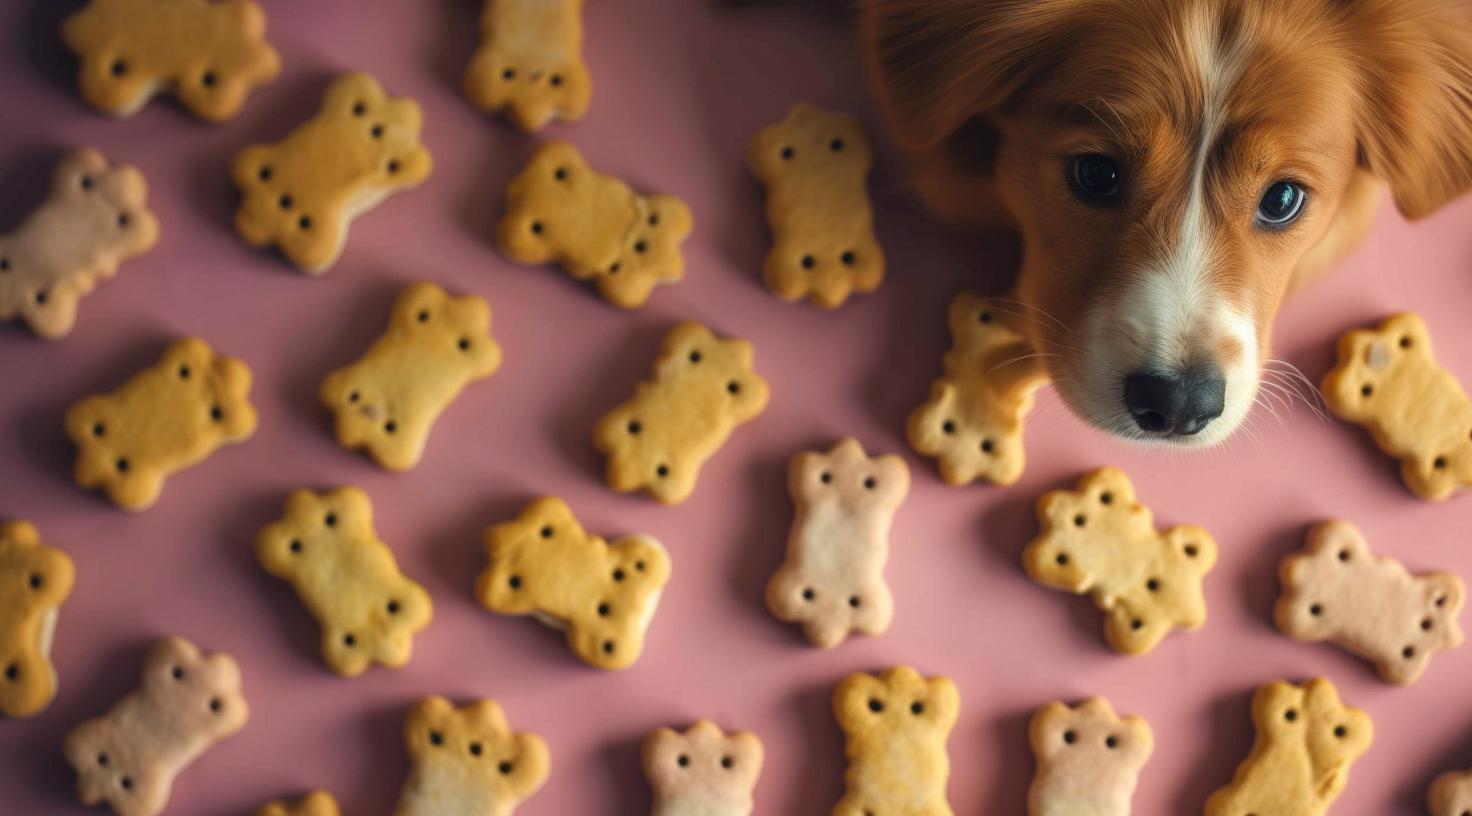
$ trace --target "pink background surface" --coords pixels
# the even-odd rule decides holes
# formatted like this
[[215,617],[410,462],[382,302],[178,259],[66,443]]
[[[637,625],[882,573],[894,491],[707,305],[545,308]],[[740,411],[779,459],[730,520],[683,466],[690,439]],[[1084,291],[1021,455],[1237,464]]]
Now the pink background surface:
[[[748,137],[800,99],[857,112],[878,129],[846,22],[785,7],[736,9],[705,1],[599,0],[585,11],[596,98],[584,122],[545,133],[578,143],[595,167],[687,199],[696,215],[686,280],[632,315],[614,309],[555,270],[519,268],[499,258],[488,240],[504,185],[538,142],[470,109],[457,90],[476,36],[473,0],[266,0],[272,39],[286,69],[225,127],[204,126],[167,101],[119,123],[81,105],[55,27],[78,2],[1,2],[0,229],[9,229],[43,196],[54,160],[68,145],[91,144],[147,173],[163,240],[84,302],[76,333],[52,345],[11,324],[0,331],[0,517],[28,518],[77,561],[78,583],[61,616],[55,654],[63,689],[43,716],[0,724],[0,812],[78,813],[60,745],[64,732],[134,687],[147,643],[171,632],[238,657],[254,713],[248,727],[195,764],[176,785],[170,812],[222,816],[319,785],[335,792],[349,814],[389,813],[407,769],[399,734],[406,707],[426,693],[499,699],[516,727],[542,733],[555,756],[547,787],[524,806],[524,814],[647,813],[637,747],[645,731],[703,716],[760,733],[769,757],[757,794],[759,813],[824,814],[841,795],[841,737],[828,710],[831,687],[846,673],[904,663],[957,679],[964,709],[951,739],[951,801],[959,813],[1022,814],[1032,766],[1025,739],[1029,711],[1048,700],[1102,694],[1153,723],[1158,747],[1135,798],[1138,814],[1194,814],[1250,748],[1250,690],[1271,678],[1325,675],[1377,721],[1377,741],[1333,813],[1346,816],[1422,813],[1424,791],[1435,772],[1472,765],[1472,647],[1437,657],[1419,685],[1396,689],[1335,648],[1289,642],[1270,626],[1277,563],[1315,519],[1342,514],[1413,569],[1448,568],[1472,577],[1472,497],[1436,506],[1413,500],[1364,432],[1296,408],[1280,421],[1262,412],[1222,450],[1189,456],[1132,449],[1083,428],[1045,391],[1026,431],[1030,468],[1018,487],[946,488],[902,440],[905,414],[924,398],[945,346],[944,307],[952,292],[1005,279],[1004,252],[943,231],[906,194],[895,155],[884,154],[871,181],[891,274],[881,291],[833,313],[779,303],[760,286],[758,269],[767,245],[759,188],[743,168]],[[355,224],[345,256],[324,279],[307,279],[233,235],[229,159],[244,144],[278,138],[315,110],[332,73],[361,67],[422,104],[436,171],[422,188],[393,198]],[[1032,585],[1019,569],[1037,495],[1106,462],[1126,468],[1162,524],[1197,522],[1214,532],[1223,555],[1208,581],[1209,625],[1134,660],[1107,651],[1091,603]],[[667,543],[675,569],[639,664],[617,675],[583,668],[549,629],[482,611],[470,593],[483,561],[479,532],[541,492],[564,496],[590,531],[646,531]],[[791,510],[783,479],[788,456],[850,434],[911,461],[914,488],[894,527],[888,578],[898,601],[889,634],[819,653],[764,611],[762,589],[781,559]],[[254,368],[258,434],[172,480],[156,508],[133,516],[72,485],[62,413],[80,395],[111,389],[181,335],[196,334]],[[379,533],[435,598],[435,618],[407,667],[342,681],[319,661],[316,626],[290,590],[254,563],[251,541],[293,488],[360,484],[374,500]],[[316,384],[379,335],[397,289],[421,277],[489,298],[506,363],[491,380],[472,386],[440,420],[421,466],[394,476],[334,444]],[[646,373],[665,328],[686,317],[753,340],[772,404],[708,465],[694,498],[673,509],[605,489],[590,429]],[[1387,211],[1364,250],[1281,314],[1275,351],[1317,379],[1329,366],[1336,335],[1404,307],[1426,315],[1444,363],[1472,381],[1472,199],[1412,228]]]

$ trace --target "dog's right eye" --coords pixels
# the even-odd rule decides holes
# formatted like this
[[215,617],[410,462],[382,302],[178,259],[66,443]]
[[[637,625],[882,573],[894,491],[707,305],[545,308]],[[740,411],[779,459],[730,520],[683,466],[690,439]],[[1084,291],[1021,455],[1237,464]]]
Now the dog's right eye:
[[1081,201],[1094,207],[1109,207],[1118,205],[1123,197],[1123,183],[1122,174],[1116,161],[1110,156],[1095,153],[1077,155],[1068,160],[1066,174],[1070,187]]

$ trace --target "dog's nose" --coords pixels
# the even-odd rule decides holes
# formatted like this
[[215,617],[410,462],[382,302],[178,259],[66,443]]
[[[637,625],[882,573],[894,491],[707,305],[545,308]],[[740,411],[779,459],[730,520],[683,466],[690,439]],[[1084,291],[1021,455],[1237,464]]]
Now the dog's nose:
[[1124,402],[1139,428],[1153,435],[1189,436],[1199,432],[1223,413],[1226,381],[1215,367],[1200,367],[1175,372],[1137,371],[1127,376],[1124,385]]

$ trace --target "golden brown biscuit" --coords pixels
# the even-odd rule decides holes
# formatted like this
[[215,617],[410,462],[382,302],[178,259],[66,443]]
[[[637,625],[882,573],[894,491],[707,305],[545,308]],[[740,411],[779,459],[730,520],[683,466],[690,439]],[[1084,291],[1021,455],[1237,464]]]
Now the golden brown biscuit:
[[1463,816],[1472,811],[1472,771],[1467,772],[1451,772],[1443,774],[1434,781],[1428,795],[1428,806],[1432,816]]
[[74,566],[69,556],[61,550],[44,546],[35,527],[24,520],[0,524],[0,714],[14,718],[30,716],[43,711],[55,697],[59,681],[50,654],[55,626],[60,607],[70,594],[74,581]]
[[1049,703],[1035,712],[1030,722],[1030,744],[1038,768],[1029,789],[1029,816],[1130,816],[1132,796],[1141,770],[1153,751],[1153,733],[1147,721],[1137,716],[1120,717],[1105,698],[1093,698],[1073,708],[1061,702]]
[[293,803],[281,801],[269,803],[257,811],[256,816],[341,816],[337,802],[328,792],[318,790],[311,793]]
[[947,677],[925,678],[909,667],[894,667],[877,676],[860,673],[847,677],[836,689],[833,702],[835,716],[846,737],[846,794],[833,810],[831,816],[869,816],[873,814],[906,814],[910,816],[955,816],[945,796],[950,767],[946,742],[959,714],[960,700],[955,684]]
[[582,0],[487,0],[480,24],[482,43],[472,58],[465,80],[466,95],[474,105],[489,112],[505,111],[510,119],[523,131],[534,132],[554,120],[574,121],[582,117],[591,99],[591,79],[582,59]]
[[711,721],[702,719],[682,733],[663,727],[650,734],[643,743],[642,756],[644,772],[655,797],[652,816],[750,816],[754,808],[753,793],[763,764],[764,748],[756,734],[744,731],[727,734]]
[[447,816],[451,814],[470,816],[510,816],[521,802],[533,795],[543,785],[550,770],[550,756],[545,742],[536,734],[512,733],[499,703],[483,699],[457,709],[446,698],[432,696],[419,701],[406,720],[404,738],[412,767],[394,816]]

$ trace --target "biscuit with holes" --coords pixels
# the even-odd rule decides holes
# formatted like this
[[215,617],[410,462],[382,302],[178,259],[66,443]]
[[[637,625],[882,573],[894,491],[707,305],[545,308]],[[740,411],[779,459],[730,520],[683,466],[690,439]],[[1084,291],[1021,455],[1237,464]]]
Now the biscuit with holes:
[[142,174],[133,165],[110,166],[100,152],[90,148],[73,150],[60,162],[53,175],[50,198],[30,213],[14,232],[0,236],[0,320],[23,319],[34,333],[49,340],[69,335],[75,323],[79,301],[101,281],[114,277],[123,261],[142,255],[155,245],[159,230],[157,221],[147,206],[147,185]]
[[253,89],[276,78],[281,64],[276,51],[265,41],[266,15],[252,0],[91,0],[87,7],[66,19],[61,30],[66,45],[81,59],[79,85],[83,98],[91,105],[113,116],[128,117],[140,111],[155,94],[170,90],[187,109],[202,119],[219,122],[236,116]]
[[1412,576],[1401,563],[1389,557],[1375,558],[1360,530],[1345,521],[1329,521],[1318,524],[1309,532],[1304,551],[1284,558],[1278,572],[1284,589],[1275,609],[1275,622],[1282,633],[1301,641],[1328,641],[1373,663],[1386,681],[1403,685],[1415,682],[1427,667],[1434,653],[1459,647],[1464,637],[1457,620],[1466,596],[1461,578],[1445,571]]
[[851,294],[875,291],[884,278],[885,260],[873,230],[873,215],[864,181],[874,160],[871,142],[862,125],[853,116],[825,111],[807,104],[797,104],[781,122],[760,130],[750,146],[748,161],[753,174],[767,187],[766,213],[775,240],[762,269],[767,287],[781,299],[791,302],[806,298],[827,309],[840,307]]
[[660,194],[645,196],[634,193],[623,181],[591,169],[576,148],[562,141],[540,146],[524,170],[510,182],[506,192],[506,212],[497,226],[497,242],[503,253],[519,263],[538,265],[557,262],[573,279],[593,282],[606,300],[620,308],[633,309],[644,305],[656,287],[680,281],[684,266],[680,246],[692,229],[691,210],[676,197]]
[[393,816],[442,816],[456,814],[480,816],[511,816],[518,805],[542,788],[550,769],[550,755],[544,740],[535,734],[512,733],[500,704],[483,699],[457,709],[447,699],[432,695],[420,701],[409,713],[403,734],[412,769]]
[[211,746],[241,730],[250,715],[241,688],[241,675],[235,660],[225,653],[206,654],[183,638],[169,637],[155,643],[145,658],[140,689],[124,697],[105,715],[77,726],[65,738],[65,755],[78,774],[78,796],[85,805],[107,803],[118,816],[154,816],[164,811],[175,778]]
[[650,734],[643,743],[642,758],[644,773],[654,794],[653,816],[750,816],[754,808],[753,793],[763,764],[764,752],[762,743],[756,735],[745,731],[726,733],[711,721],[702,719],[683,732],[663,727]]
[[73,477],[82,488],[101,488],[117,506],[134,511],[150,508],[161,494],[166,478],[205,459],[223,445],[243,442],[254,433],[258,416],[248,397],[253,375],[240,359],[220,356],[202,340],[187,337],[171,344],[158,363],[140,372],[110,394],[89,396],[73,405],[64,419],[67,432],[79,450]]
[[1075,490],[1054,490],[1040,498],[1036,512],[1043,531],[1024,550],[1024,567],[1031,578],[1045,586],[1077,594],[1089,594],[1106,617],[1105,635],[1113,650],[1136,656],[1153,650],[1173,629],[1194,630],[1204,625],[1207,613],[1202,583],[1217,559],[1217,546],[1208,532],[1198,526],[1182,525],[1157,532],[1151,512],[1137,501],[1131,481],[1121,470],[1105,466],[1086,475]]
[[410,660],[413,636],[427,627],[432,617],[432,603],[424,587],[402,575],[391,550],[379,539],[373,527],[371,502],[363,491],[351,486],[320,494],[298,489],[288,497],[283,518],[261,530],[256,543],[256,557],[269,573],[292,584],[304,604],[321,625],[323,659],[338,674],[349,677],[358,676],[374,663],[396,668]]
[[916,816],[954,816],[946,795],[950,766],[946,742],[959,714],[960,700],[956,685],[947,677],[923,677],[910,667],[893,667],[877,676],[861,673],[850,675],[837,686],[833,701],[835,717],[846,738],[846,794],[832,811],[832,816],[868,816],[872,814],[904,814]]
[[487,528],[483,539],[490,564],[477,581],[476,595],[486,608],[499,614],[532,615],[544,623],[565,632],[569,646],[578,657],[594,667],[611,670],[628,668],[642,653],[644,637],[671,571],[669,558],[661,543],[646,535],[627,535],[610,542],[584,531],[565,502],[555,497],[542,497],[526,505],[516,519]]
[[256,816],[341,816],[341,812],[335,799],[328,792],[317,790],[294,802],[277,801],[267,804],[257,811]]
[[693,492],[700,468],[725,442],[737,426],[753,420],[765,409],[769,396],[768,384],[753,370],[753,348],[747,340],[718,338],[705,326],[692,322],[679,323],[667,334],[653,368],[653,378],[636,384],[634,397],[604,415],[594,430],[594,445],[607,456],[606,481],[617,492],[641,489],[664,504],[678,504]]
[[1029,792],[1029,816],[1130,816],[1132,797],[1141,771],[1153,751],[1153,731],[1141,716],[1120,717],[1105,698],[1094,698],[1074,707],[1055,701],[1035,711],[1030,723],[1030,743],[1037,767]]
[[322,404],[335,415],[336,440],[347,449],[364,449],[381,467],[396,471],[409,470],[421,460],[434,422],[468,384],[490,377],[501,365],[501,347],[491,336],[491,309],[484,299],[474,295],[452,297],[434,283],[420,282],[408,287],[397,297],[387,330],[358,361],[331,374],[323,383],[319,394]]
[[910,414],[907,426],[907,440],[918,453],[936,459],[943,481],[958,487],[980,479],[999,485],[1012,485],[1024,471],[1023,420],[1034,405],[1034,392],[1048,380],[1039,360],[1032,352],[1014,316],[999,301],[964,292],[951,300],[948,316],[953,345],[943,358],[943,375],[932,383],[929,400]]
[[31,716],[44,710],[55,697],[58,686],[57,672],[50,658],[53,635],[60,608],[71,592],[74,581],[74,566],[69,556],[61,550],[44,546],[35,527],[24,520],[0,524],[0,668],[0,715],[15,718]]
[[504,112],[518,128],[531,133],[555,120],[574,121],[583,116],[591,99],[591,78],[582,58],[582,0],[487,0],[480,22],[482,42],[472,58],[465,80],[465,91],[472,104],[488,112]]
[[1339,338],[1337,364],[1323,379],[1323,393],[1330,408],[1341,418],[1367,428],[1382,451],[1400,460],[1403,480],[1414,493],[1429,501],[1444,501],[1458,490],[1472,485],[1472,404],[1458,380],[1435,360],[1429,331],[1420,317],[1412,313],[1401,313],[1388,318],[1373,330],[1353,330]]
[[275,246],[293,264],[310,275],[324,274],[339,258],[347,241],[350,222],[393,194],[419,186],[432,171],[432,157],[420,141],[421,111],[414,99],[388,97],[374,77],[362,72],[342,75],[328,86],[321,111],[277,144],[249,146],[236,155],[232,175],[242,197],[234,222],[238,234],[254,247]]
[[894,515],[909,491],[909,471],[902,458],[892,455],[869,457],[856,439],[846,438],[825,453],[803,452],[792,459],[788,471],[788,488],[798,510],[789,536],[786,560],[769,582],[766,595],[768,609],[780,620],[802,624],[807,640],[824,649],[839,645],[852,631],[875,636],[887,630],[893,617],[893,598],[883,575],[889,552],[889,533]]
[[1466,772],[1450,772],[1443,774],[1435,779],[1428,793],[1428,806],[1431,816],[1463,816],[1472,811],[1472,771]]
[[1342,703],[1334,686],[1328,680],[1314,679],[1301,686],[1278,681],[1259,687],[1252,700],[1252,717],[1257,736],[1250,754],[1238,767],[1231,783],[1213,794],[1205,806],[1205,816],[1259,816],[1281,814],[1296,816],[1323,816],[1347,784],[1351,767],[1369,748],[1373,738],[1373,723],[1365,712]]

